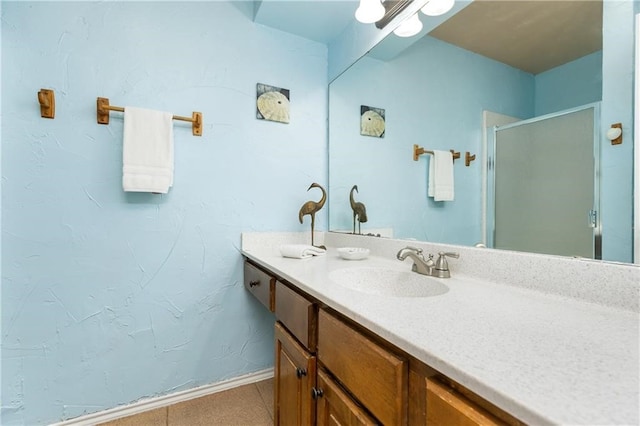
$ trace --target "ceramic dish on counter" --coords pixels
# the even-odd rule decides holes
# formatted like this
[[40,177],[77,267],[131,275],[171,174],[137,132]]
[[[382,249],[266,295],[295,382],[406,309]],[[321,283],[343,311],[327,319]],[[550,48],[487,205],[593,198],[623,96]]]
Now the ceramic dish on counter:
[[350,247],[344,247],[336,249],[338,252],[341,258],[347,260],[360,260],[365,259],[369,256],[370,250],[366,248]]

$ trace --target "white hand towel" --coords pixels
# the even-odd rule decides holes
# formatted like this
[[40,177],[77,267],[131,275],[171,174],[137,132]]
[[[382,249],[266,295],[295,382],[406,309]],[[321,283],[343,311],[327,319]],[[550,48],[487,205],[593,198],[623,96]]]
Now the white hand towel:
[[282,256],[285,257],[302,259],[323,255],[327,252],[324,249],[310,245],[300,244],[286,244],[280,246],[280,251]]
[[172,113],[132,107],[125,107],[124,116],[123,157],[123,187],[126,192],[143,192],[166,193],[173,184],[174,157]]
[[428,196],[433,197],[435,201],[450,201],[454,200],[454,186],[453,163],[453,157],[451,151],[444,151],[434,150],[434,154],[430,161],[429,166]]

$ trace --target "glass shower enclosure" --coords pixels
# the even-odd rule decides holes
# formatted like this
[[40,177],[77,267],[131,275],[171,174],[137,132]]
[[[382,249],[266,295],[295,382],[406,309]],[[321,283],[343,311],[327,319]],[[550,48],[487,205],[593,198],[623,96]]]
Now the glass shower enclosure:
[[585,106],[493,128],[493,140],[488,145],[488,195],[487,224],[490,228],[488,234],[488,247],[538,253],[601,259],[601,230],[599,213],[599,104],[590,104]]

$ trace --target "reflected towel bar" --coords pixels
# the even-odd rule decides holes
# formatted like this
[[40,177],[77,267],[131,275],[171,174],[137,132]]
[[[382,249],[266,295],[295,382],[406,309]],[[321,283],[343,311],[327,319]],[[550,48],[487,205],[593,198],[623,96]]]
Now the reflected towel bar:
[[[98,124],[109,124],[109,111],[115,111],[124,112],[124,107],[112,106],[109,103],[109,99],[98,97],[97,100],[97,120]],[[174,120],[186,121],[192,123],[192,132],[194,136],[202,136],[202,112],[193,112],[191,118],[182,116],[173,115]]]
[[[424,148],[420,147],[416,144],[414,144],[413,147],[413,159],[414,161],[418,161],[419,156],[423,154],[429,154],[433,155],[435,153],[431,150],[425,150]],[[449,150],[452,154],[454,164],[455,160],[460,158],[461,154],[460,153],[453,150]]]
[[476,158],[476,156],[475,154],[471,155],[471,153],[467,151],[465,154],[465,164],[468,168],[473,160],[474,162]]

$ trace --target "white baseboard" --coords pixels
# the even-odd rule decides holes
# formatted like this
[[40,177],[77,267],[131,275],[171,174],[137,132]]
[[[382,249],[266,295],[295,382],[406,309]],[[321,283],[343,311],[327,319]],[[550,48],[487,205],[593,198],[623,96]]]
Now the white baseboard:
[[143,400],[130,404],[86,415],[61,422],[55,423],[49,426],[90,426],[110,421],[178,403],[201,397],[248,384],[254,383],[274,377],[274,369],[270,368],[224,381],[170,394]]

